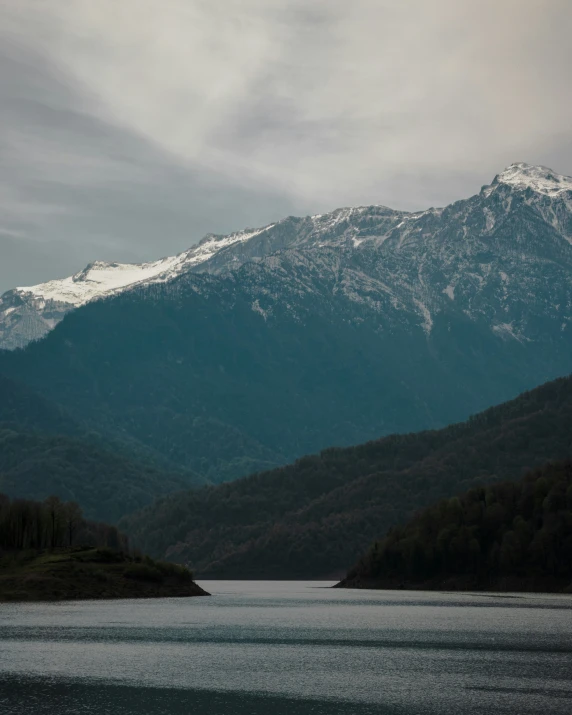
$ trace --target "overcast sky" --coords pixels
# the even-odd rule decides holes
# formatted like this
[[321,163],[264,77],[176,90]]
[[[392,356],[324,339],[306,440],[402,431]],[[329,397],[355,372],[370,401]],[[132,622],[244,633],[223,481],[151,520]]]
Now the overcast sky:
[[514,160],[545,164],[562,173],[572,174],[572,1],[566,0],[217,0],[0,0],[0,290],[74,273],[91,260],[145,260],[182,251],[207,233],[261,225],[286,215],[316,213],[344,205],[381,203],[398,208],[421,209],[471,195]]

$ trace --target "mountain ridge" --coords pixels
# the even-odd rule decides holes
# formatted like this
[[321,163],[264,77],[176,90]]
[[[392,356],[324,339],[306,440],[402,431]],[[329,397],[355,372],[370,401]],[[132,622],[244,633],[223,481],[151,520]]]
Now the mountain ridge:
[[550,382],[498,406],[490,408],[466,421],[440,430],[390,436],[353,447],[327,449],[270,472],[256,474],[230,483],[159,498],[155,503],[121,521],[121,525],[138,545],[155,555],[188,564],[205,578],[318,578],[348,570],[376,539],[380,539],[390,527],[406,521],[416,510],[466,490],[520,477],[526,472],[554,460],[568,460],[572,455],[572,376]]
[[[436,224],[450,210],[479,197],[487,199],[506,188],[512,192],[522,193],[533,192],[538,198],[535,207],[568,243],[572,243],[572,223],[569,217],[562,221],[562,207],[552,205],[555,200],[572,212],[572,179],[558,174],[549,169],[520,163],[512,165],[496,176],[491,184],[482,188],[481,193],[443,208],[432,208],[416,212],[397,211],[380,205],[340,208],[326,214],[318,214],[304,218],[290,217],[257,229],[247,229],[226,235],[208,234],[196,245],[177,255],[142,264],[124,264],[95,261],[71,277],[54,280],[34,286],[14,288],[0,296],[0,348],[13,349],[40,338],[55,327],[68,312],[90,301],[110,296],[135,287],[174,280],[179,276],[194,272],[210,272],[216,275],[235,270],[246,262],[263,260],[286,249],[320,248],[331,247],[359,250],[363,244],[381,248],[386,241],[397,243],[397,249],[403,249],[419,231],[423,235],[436,230]],[[417,295],[417,311],[425,317],[426,330],[431,326],[430,310]],[[495,227],[495,220],[491,213],[485,212],[485,233]],[[452,302],[455,298],[455,285],[445,285],[442,289]],[[377,290],[387,290],[388,286],[376,285]]]
[[475,196],[442,208],[408,215],[382,207],[351,208],[301,219],[291,217],[263,229],[220,238],[210,237],[195,250],[209,253],[208,260],[167,280],[143,283],[70,311],[45,338],[20,351],[0,351],[0,374],[21,381],[105,438],[130,441],[136,452],[152,453],[159,462],[198,474],[203,481],[216,483],[289,462],[333,445],[347,446],[385,435],[444,427],[572,370],[572,199],[567,180],[518,167]]

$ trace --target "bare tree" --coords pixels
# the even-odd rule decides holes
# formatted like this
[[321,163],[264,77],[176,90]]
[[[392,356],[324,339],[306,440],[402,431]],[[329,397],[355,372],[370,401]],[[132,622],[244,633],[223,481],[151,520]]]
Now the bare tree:
[[82,510],[77,502],[68,502],[63,505],[63,513],[68,539],[68,545],[73,546],[74,537],[83,520]]

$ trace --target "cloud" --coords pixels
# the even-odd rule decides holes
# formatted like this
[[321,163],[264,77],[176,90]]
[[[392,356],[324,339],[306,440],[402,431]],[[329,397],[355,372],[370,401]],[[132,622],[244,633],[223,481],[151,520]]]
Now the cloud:
[[[2,121],[0,180],[9,184],[9,192],[0,192],[0,205],[13,230],[34,223],[37,239],[43,226],[48,237],[73,231],[107,250],[146,258],[190,243],[208,230],[227,230],[268,221],[287,213],[321,211],[340,205],[376,202],[412,209],[449,202],[475,191],[512,160],[546,163],[562,173],[572,173],[570,69],[572,65],[572,7],[568,0],[503,0],[462,3],[457,0],[313,0],[226,0],[218,3],[202,0],[42,0],[5,0],[0,6],[5,71],[0,73]],[[28,217],[22,215],[27,202],[32,208]]]

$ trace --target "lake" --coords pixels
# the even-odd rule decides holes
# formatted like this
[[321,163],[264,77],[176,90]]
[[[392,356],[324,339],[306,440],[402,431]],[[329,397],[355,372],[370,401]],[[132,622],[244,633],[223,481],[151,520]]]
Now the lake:
[[355,591],[331,589],[324,583],[292,582],[215,582],[199,582],[214,595],[210,598],[115,601],[68,602],[57,604],[0,604],[0,712],[4,715],[78,715],[197,715],[329,715],[426,714],[452,715],[496,713],[558,715],[572,713],[572,596],[458,594],[393,591]]

